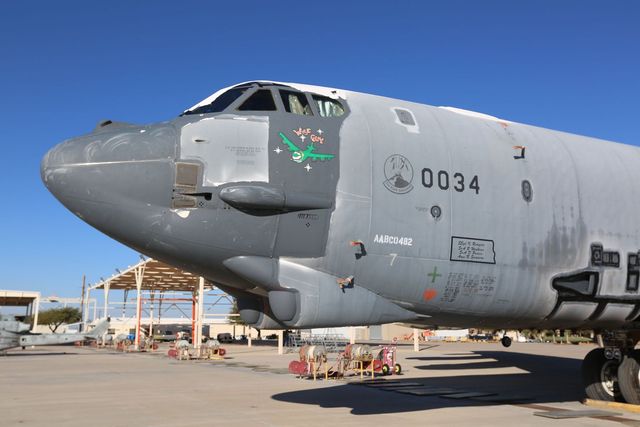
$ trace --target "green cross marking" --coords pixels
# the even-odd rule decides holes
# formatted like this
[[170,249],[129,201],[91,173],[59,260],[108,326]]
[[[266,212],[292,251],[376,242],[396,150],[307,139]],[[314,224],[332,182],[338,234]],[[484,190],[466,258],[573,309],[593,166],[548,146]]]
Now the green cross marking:
[[434,283],[436,279],[437,278],[442,276],[441,274],[437,273],[437,266],[435,266],[433,272],[427,275],[432,278],[431,283]]

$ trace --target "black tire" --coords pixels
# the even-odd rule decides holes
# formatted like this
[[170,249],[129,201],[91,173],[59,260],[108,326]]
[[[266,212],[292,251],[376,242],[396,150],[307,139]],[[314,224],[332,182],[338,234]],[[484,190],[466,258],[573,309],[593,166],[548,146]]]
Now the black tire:
[[510,337],[506,336],[504,336],[501,340],[501,344],[506,348],[510,347],[512,343],[512,339]]
[[602,348],[597,348],[588,353],[584,359],[582,365],[582,377],[586,395],[592,399],[606,401],[618,401],[622,400],[617,378],[618,362],[616,359],[606,359]]
[[399,364],[395,364],[394,369],[394,373],[396,374],[400,374],[402,371],[401,365]]
[[383,375],[389,375],[390,373],[390,368],[387,364],[383,364],[382,368],[381,369]]
[[618,381],[620,392],[624,400],[628,403],[637,405],[640,404],[640,351],[634,350],[624,357],[624,358],[618,369]]

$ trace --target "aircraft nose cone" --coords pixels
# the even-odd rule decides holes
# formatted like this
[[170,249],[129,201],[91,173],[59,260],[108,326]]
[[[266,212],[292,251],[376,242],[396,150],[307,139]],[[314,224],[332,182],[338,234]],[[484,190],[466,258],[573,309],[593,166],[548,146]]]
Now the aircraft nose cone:
[[90,158],[85,151],[88,145],[86,138],[82,137],[65,141],[55,146],[47,152],[41,161],[40,168],[41,178],[44,184],[51,193],[64,204],[65,193],[81,185],[81,182],[72,183],[74,173],[71,169],[87,163]]
[[86,222],[105,233],[123,242],[131,242],[131,246],[140,246],[140,242],[148,240],[148,235],[143,236],[171,204],[174,163],[177,143],[177,132],[173,126],[166,123],[142,127],[127,125],[112,126],[58,144],[45,154],[40,164],[42,181],[49,191],[68,209]]
[[54,185],[58,182],[52,178],[51,172],[53,171],[55,163],[53,160],[57,155],[60,149],[60,146],[64,144],[64,143],[57,145],[48,151],[44,156],[41,161],[40,168],[40,173],[42,181],[46,187],[56,198],[60,199],[59,194],[59,189]]
[[51,150],[49,150],[43,157],[40,164],[40,173],[41,179],[44,185],[48,188],[45,172],[48,166],[48,160],[49,154]]
[[57,197],[58,197],[58,192],[56,188],[54,188],[55,180],[51,179],[51,173],[55,167],[65,166],[60,160],[61,153],[64,149],[63,147],[67,142],[62,143],[57,145],[48,151],[41,160],[40,169],[40,173],[42,181],[49,191]]
[[[131,188],[137,186],[129,182],[139,170],[158,168],[158,164],[169,162],[175,158],[177,134],[173,125],[161,124],[141,127],[122,123],[114,123],[105,128],[100,128],[86,135],[67,140],[55,146],[45,154],[41,162],[41,177],[44,184],[61,202],[65,203],[64,198],[70,197],[94,200],[100,192],[102,198],[108,192],[123,192],[134,198],[145,198],[144,194],[133,194]],[[143,184],[151,184],[147,178]]]

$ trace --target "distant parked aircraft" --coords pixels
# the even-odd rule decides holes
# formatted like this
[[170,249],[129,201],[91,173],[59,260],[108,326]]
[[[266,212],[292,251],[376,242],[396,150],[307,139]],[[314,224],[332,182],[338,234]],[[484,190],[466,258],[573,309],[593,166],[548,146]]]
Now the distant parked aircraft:
[[0,317],[0,352],[4,351],[11,348],[20,347],[50,345],[63,344],[72,342],[97,339],[107,332],[109,325],[109,319],[104,320],[96,325],[90,332],[74,334],[33,334],[29,332],[31,328],[29,324],[21,322],[12,317],[6,316]]

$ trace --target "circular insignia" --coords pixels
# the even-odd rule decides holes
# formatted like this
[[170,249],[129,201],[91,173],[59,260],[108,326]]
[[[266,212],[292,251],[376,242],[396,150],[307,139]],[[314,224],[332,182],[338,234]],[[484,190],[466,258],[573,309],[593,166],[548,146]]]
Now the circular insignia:
[[395,154],[388,157],[385,162],[384,168],[385,180],[383,184],[390,191],[397,194],[403,194],[407,193],[413,189],[413,185],[411,183],[413,179],[413,167],[407,158],[399,154]]

